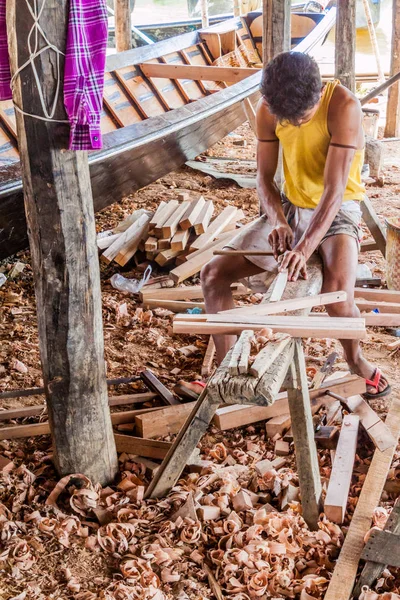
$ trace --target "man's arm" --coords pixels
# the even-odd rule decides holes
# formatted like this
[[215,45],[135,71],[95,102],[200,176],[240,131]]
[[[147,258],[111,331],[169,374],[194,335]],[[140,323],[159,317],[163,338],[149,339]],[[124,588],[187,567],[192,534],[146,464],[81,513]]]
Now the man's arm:
[[279,141],[275,133],[276,122],[274,117],[270,114],[266,102],[262,99],[258,102],[256,118],[257,132],[257,190],[260,201],[261,209],[262,213],[266,214],[269,222],[273,228],[268,239],[274,253],[275,258],[290,248],[293,240],[293,235],[283,212],[280,192],[275,183],[274,178],[277,168],[279,152]]
[[363,146],[362,117],[361,107],[357,99],[343,88],[339,92],[344,97],[339,97],[328,122],[331,138],[324,173],[324,192],[305,233],[291,252],[287,252],[280,266],[281,270],[288,268],[289,280],[296,281],[299,275],[306,276],[306,263],[329,229],[341,206],[348,179],[349,174],[355,151]]

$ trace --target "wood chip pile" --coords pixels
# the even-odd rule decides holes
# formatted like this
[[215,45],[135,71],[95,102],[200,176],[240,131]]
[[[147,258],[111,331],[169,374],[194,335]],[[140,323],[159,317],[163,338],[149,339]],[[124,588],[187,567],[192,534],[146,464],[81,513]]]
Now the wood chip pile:
[[211,259],[214,251],[222,248],[235,236],[238,223],[245,217],[243,211],[233,206],[228,206],[218,215],[213,218],[215,208],[213,202],[202,197],[190,201],[187,194],[180,194],[181,200],[162,201],[155,213],[142,209],[136,211],[112,230],[101,232],[97,240],[98,248],[102,251],[101,260],[107,264],[113,261],[124,267],[141,250],[148,261],[154,261],[161,267],[167,266],[171,268],[171,278],[178,283],[199,272],[202,266]]

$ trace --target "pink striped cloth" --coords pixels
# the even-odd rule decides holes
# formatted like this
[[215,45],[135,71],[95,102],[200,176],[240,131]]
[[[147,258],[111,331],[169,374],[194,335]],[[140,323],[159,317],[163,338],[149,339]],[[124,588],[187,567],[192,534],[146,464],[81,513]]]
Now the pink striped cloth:
[[[104,76],[108,29],[106,0],[70,0],[65,62],[64,83],[64,102],[70,125],[70,131],[69,150],[86,150],[102,148],[102,141],[100,123],[104,83]],[[6,24],[6,0],[0,0],[0,101],[12,98],[10,86],[10,72]]]

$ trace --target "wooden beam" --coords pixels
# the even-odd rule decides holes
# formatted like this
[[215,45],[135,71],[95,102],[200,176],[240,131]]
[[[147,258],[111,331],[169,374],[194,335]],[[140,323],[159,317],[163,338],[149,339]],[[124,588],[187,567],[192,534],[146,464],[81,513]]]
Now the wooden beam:
[[324,505],[324,512],[328,519],[335,523],[342,524],[344,520],[353,470],[357,444],[359,422],[360,420],[358,416],[353,414],[344,417],[335,456]]
[[[182,285],[184,286],[174,288],[148,289],[145,286],[140,292],[139,297],[142,303],[144,303],[150,299],[156,299],[176,301],[183,301],[197,299],[204,299],[204,294],[201,285],[189,286]],[[250,292],[243,284],[234,284],[230,287],[234,296],[244,295]]]
[[[22,111],[35,115],[44,115],[37,87],[42,89],[46,106],[53,106],[57,78],[64,80],[64,59],[60,59],[60,69],[57,73],[54,51],[40,53],[35,60],[39,81],[29,66],[14,80],[13,101],[22,109],[16,113],[26,213],[36,294],[40,353],[46,397],[54,447],[54,458],[58,474],[82,473],[94,481],[104,484],[111,482],[119,470],[108,405],[104,356],[100,280],[92,196],[87,153],[67,151],[69,129],[62,93],[56,99],[54,121],[23,115]],[[31,58],[27,41],[32,21],[29,3],[7,2],[7,21],[10,27],[9,45],[12,75]],[[48,38],[54,40],[60,53],[65,52],[69,5],[67,0],[49,0],[41,9],[40,24]]]
[[289,51],[291,42],[291,0],[263,0],[263,64],[266,65],[279,53]]
[[135,416],[135,425],[137,434],[144,438],[150,438],[168,435],[177,433],[184,424],[187,418],[194,406],[196,402],[191,402],[176,406],[172,406],[166,407],[154,413],[145,413]]
[[192,200],[189,205],[186,212],[180,220],[179,225],[182,230],[187,230],[195,224],[197,218],[200,214],[206,203],[206,202],[203,196],[199,196],[201,197],[196,200]]
[[331,304],[344,301],[347,299],[347,293],[342,291],[338,292],[319,294],[315,296],[310,296],[302,298],[298,298],[287,300],[282,300],[271,303],[273,304],[267,303],[252,305],[248,305],[238,308],[221,311],[217,314],[228,315],[238,315],[242,314],[253,315],[269,315],[290,312],[299,309]]
[[226,206],[223,210],[212,222],[208,227],[206,232],[198,237],[191,245],[191,250],[200,250],[204,247],[210,242],[214,240],[224,229],[227,225],[234,221],[238,213],[238,209],[233,206]]
[[283,271],[278,273],[278,274],[272,285],[271,294],[270,293],[269,303],[274,303],[280,301],[285,290],[288,279],[288,270]]
[[360,204],[363,219],[377,244],[379,249],[385,258],[386,256],[386,231],[378,216],[375,211],[371,202],[369,199],[365,198]]
[[155,440],[149,440],[138,437],[134,437],[129,435],[115,434],[115,441],[118,453],[124,452],[130,454],[139,455],[147,458],[158,459],[164,459],[171,446],[170,442],[159,441]]
[[400,567],[400,554],[399,552],[400,536],[385,530],[383,531],[373,531],[367,542],[362,554],[362,559],[364,560],[391,566],[394,567]]
[[295,339],[295,346],[294,359],[290,369],[290,383],[287,389],[289,409],[290,413],[295,450],[297,470],[299,479],[302,504],[302,515],[311,530],[317,530],[322,501],[322,489],[316,447],[314,440],[314,430],[306,372],[306,368],[301,340]]
[[243,330],[232,351],[230,361],[228,367],[229,374],[232,376],[247,373],[249,364],[249,360],[251,348],[251,341],[254,336],[254,332],[251,330]]
[[210,336],[209,339],[201,370],[201,376],[206,379],[211,375],[213,363],[216,351],[215,345],[212,336]]
[[180,405],[181,403],[177,399],[159,380],[151,370],[147,369],[140,373],[140,377],[145,384],[151,391],[159,396],[165,404],[174,405]]
[[381,302],[387,302],[400,303],[400,291],[381,289],[370,289],[360,287],[362,288],[355,288],[354,293],[356,299],[361,298],[374,302],[374,301]]
[[[364,537],[370,528],[373,511],[378,506],[392,460],[395,448],[390,448],[383,453],[376,449],[362,489],[343,545],[341,550],[324,600],[348,600],[351,596],[361,554],[364,547]],[[394,437],[398,438],[400,434],[400,400],[393,395],[392,403],[387,416],[386,423]]]
[[132,49],[132,29],[130,0],[114,0],[115,37],[116,47],[117,52],[123,52]]
[[335,78],[340,80],[342,84],[355,93],[355,62],[356,40],[356,0],[338,0],[337,5],[336,31],[335,44]]
[[[386,112],[386,123],[384,135],[386,137],[400,137],[400,103],[399,84],[397,81],[389,90],[387,107]],[[391,54],[391,64],[390,71],[391,77],[400,71],[400,0],[392,0],[392,31]]]
[[200,235],[206,232],[207,229],[214,212],[215,208],[213,202],[210,200],[205,202],[205,204],[196,218],[193,226],[195,230],[196,235]]
[[230,83],[236,83],[258,72],[259,69],[242,67],[224,67],[203,65],[191,65],[155,63],[143,63],[139,65],[145,77],[177,79],[187,79],[195,81],[224,81]]

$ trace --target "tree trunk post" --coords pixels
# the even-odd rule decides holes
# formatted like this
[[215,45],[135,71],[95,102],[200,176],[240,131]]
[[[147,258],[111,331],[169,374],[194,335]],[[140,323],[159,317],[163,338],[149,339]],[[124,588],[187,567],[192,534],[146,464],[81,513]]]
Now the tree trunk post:
[[[400,137],[400,102],[399,83],[397,82],[390,88],[388,97],[386,123],[385,131],[384,133],[385,137]],[[391,76],[400,71],[400,0],[393,0],[392,25],[391,63]]]
[[278,54],[282,52],[289,51],[291,46],[291,0],[263,0],[263,62],[264,66]]
[[[67,151],[69,127],[63,102],[64,55],[59,54],[60,92],[53,118],[63,122],[50,122],[16,112],[25,204],[36,294],[40,350],[46,399],[54,448],[54,460],[59,474],[83,473],[93,481],[107,484],[113,480],[119,469],[108,404],[104,356],[100,282],[95,230],[93,203],[87,157],[87,153]],[[26,3],[9,0],[7,18],[12,74],[29,59],[27,39],[33,20]],[[39,22],[49,39],[61,52],[65,52],[68,9],[68,0],[47,0]],[[32,67],[28,65],[15,79],[13,103],[29,114],[44,116]],[[37,56],[35,63],[46,105],[51,106],[55,98],[57,79],[57,53],[48,49]],[[45,45],[43,38],[39,36],[41,47]]]
[[335,42],[335,77],[340,80],[342,84],[352,91],[355,92],[355,61],[356,39],[356,0],[338,0],[337,5],[336,35]]
[[132,48],[132,32],[131,13],[130,0],[114,0],[115,35],[116,48],[117,52],[121,52],[129,50]]

